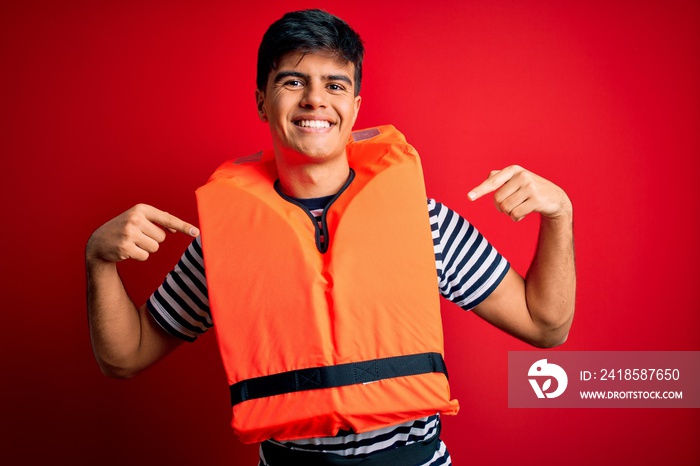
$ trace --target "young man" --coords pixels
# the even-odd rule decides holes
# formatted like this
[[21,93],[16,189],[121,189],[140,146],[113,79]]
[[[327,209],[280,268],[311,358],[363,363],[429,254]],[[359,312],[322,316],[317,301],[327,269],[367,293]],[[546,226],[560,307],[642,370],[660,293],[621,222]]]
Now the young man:
[[[148,205],[138,205],[97,229],[87,244],[89,327],[96,357],[105,375],[131,378],[185,341],[193,341],[214,323],[231,387],[234,429],[245,442],[261,441],[261,464],[366,464],[450,464],[449,453],[439,437],[440,414],[456,414],[457,402],[450,399],[442,355],[438,293],[524,341],[545,348],[565,341],[573,318],[575,281],[571,204],[565,193],[552,183],[516,165],[495,171],[468,195],[473,201],[493,191],[497,208],[517,221],[534,211],[541,216],[539,244],[527,277],[524,281],[468,222],[437,202],[426,198],[415,152],[391,126],[351,133],[360,108],[363,47],[358,35],[341,20],[317,9],[287,14],[268,29],[259,49],[256,97],[260,119],[270,126],[273,150],[223,165],[197,193],[203,241],[197,227]],[[146,260],[166,237],[161,227],[196,237],[180,261],[147,303],[137,309],[128,297],[116,270],[116,262],[127,259]],[[439,289],[434,288],[437,269]]]

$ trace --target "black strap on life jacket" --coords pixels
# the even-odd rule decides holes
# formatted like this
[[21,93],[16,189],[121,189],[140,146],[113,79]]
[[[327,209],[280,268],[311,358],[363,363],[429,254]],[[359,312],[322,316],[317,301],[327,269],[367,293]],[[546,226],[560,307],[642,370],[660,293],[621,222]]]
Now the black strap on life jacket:
[[251,399],[261,398],[300,391],[338,387],[357,384],[364,384],[390,378],[437,372],[447,375],[447,370],[441,354],[431,352],[411,355],[383,358],[353,363],[348,363],[330,366],[302,369],[243,380],[230,386],[231,401],[232,405]]

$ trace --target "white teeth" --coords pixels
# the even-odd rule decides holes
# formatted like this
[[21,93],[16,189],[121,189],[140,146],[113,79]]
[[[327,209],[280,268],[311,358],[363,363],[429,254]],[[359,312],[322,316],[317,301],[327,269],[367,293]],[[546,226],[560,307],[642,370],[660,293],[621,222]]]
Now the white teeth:
[[329,128],[331,124],[327,121],[319,120],[302,120],[295,123],[297,124],[297,125],[302,127],[317,128]]

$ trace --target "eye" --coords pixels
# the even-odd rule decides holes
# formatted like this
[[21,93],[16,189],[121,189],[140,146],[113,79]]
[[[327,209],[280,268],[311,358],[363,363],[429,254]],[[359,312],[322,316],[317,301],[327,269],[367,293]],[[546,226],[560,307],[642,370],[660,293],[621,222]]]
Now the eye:
[[301,80],[297,79],[291,79],[289,80],[284,82],[285,87],[296,88],[301,87],[303,86],[303,82]]
[[334,91],[344,91],[345,89],[345,87],[337,83],[331,83],[327,86],[329,90]]

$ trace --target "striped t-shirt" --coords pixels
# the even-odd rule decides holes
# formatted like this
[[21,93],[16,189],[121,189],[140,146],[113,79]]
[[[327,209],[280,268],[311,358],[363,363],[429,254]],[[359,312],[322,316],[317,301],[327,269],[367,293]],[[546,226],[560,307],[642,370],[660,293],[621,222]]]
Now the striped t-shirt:
[[[435,256],[439,292],[446,298],[466,310],[473,308],[485,299],[498,285],[509,269],[509,264],[468,221],[440,203],[429,198],[428,206]],[[193,341],[212,326],[200,236],[192,242],[175,267],[149,299],[147,305],[152,316],[167,332],[186,341]],[[371,453],[426,440],[437,434],[440,422],[438,414],[424,418],[362,434],[343,433],[335,437],[314,438],[281,443],[286,446],[299,449],[331,452],[350,457],[361,457]],[[442,441],[435,455],[425,466],[449,465],[452,461]],[[320,217],[321,211],[313,200],[302,200],[315,216]],[[261,452],[260,466],[266,466]]]

